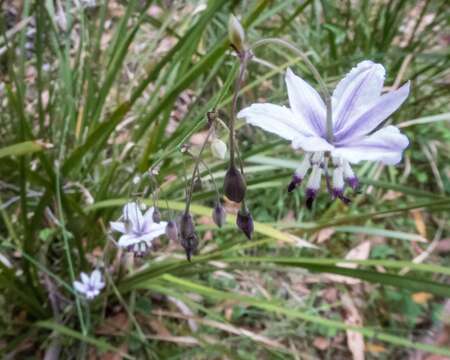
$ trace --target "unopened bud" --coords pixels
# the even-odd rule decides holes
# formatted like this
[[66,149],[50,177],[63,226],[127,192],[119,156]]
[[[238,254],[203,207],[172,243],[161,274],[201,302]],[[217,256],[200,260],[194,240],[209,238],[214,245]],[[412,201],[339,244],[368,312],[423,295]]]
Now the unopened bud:
[[211,144],[211,151],[214,156],[219,159],[224,160],[226,156],[227,151],[227,147],[226,143],[221,140],[217,138],[213,140]]
[[235,202],[240,202],[244,199],[246,190],[246,186],[245,179],[237,168],[233,165],[229,167],[229,168],[225,176],[224,183],[224,194],[231,200]]
[[180,228],[181,244],[185,251],[188,261],[191,261],[191,257],[196,252],[198,244],[198,240],[197,235],[195,232],[195,227],[192,218],[191,214],[183,214],[180,221]]
[[244,47],[245,33],[243,28],[239,21],[234,15],[230,15],[230,16],[228,24],[228,33],[230,42],[237,52],[241,53],[244,51]]
[[176,242],[178,241],[178,228],[176,222],[172,220],[170,220],[167,224],[166,226],[165,233],[168,238],[173,241]]
[[218,202],[215,206],[213,210],[212,217],[214,222],[218,227],[222,227],[226,220],[226,212],[223,206]]
[[160,223],[161,219],[161,214],[158,208],[155,207],[153,213],[152,217],[153,221],[154,222],[158,224]]
[[244,210],[239,210],[236,220],[236,224],[241,231],[246,235],[249,240],[251,241],[254,230],[254,224],[253,219],[250,212],[246,209]]

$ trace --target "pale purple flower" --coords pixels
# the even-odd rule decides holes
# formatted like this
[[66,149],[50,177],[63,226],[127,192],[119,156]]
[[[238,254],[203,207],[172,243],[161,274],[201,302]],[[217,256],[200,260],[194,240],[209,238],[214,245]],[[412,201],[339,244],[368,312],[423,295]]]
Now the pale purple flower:
[[118,246],[134,253],[139,256],[146,254],[151,247],[152,240],[165,233],[167,222],[161,221],[157,224],[154,220],[153,217],[155,209],[151,206],[143,215],[139,203],[131,202],[124,206],[122,215],[118,221],[110,222],[111,229],[118,232],[122,233],[122,235],[119,239]]
[[92,299],[99,295],[101,291],[104,287],[105,283],[103,282],[101,273],[97,268],[89,275],[83,272],[80,275],[81,281],[74,281],[73,285],[77,292],[84,295],[88,299]]
[[[318,92],[289,69],[285,72],[290,108],[269,103],[253,104],[237,113],[239,118],[245,118],[246,122],[291,141],[293,149],[302,149],[306,152],[304,159],[294,174],[287,190],[291,191],[297,187],[311,170],[306,192],[308,199],[311,203],[320,187],[322,175],[326,175],[327,185],[332,196],[348,202],[343,193],[346,179],[348,185],[355,189],[358,185],[358,181],[350,165],[366,161],[379,161],[388,165],[394,165],[401,161],[403,151],[409,144],[408,138],[394,126],[378,127],[394,112],[398,109],[408,96],[410,88],[409,81],[397,90],[381,94],[385,77],[384,67],[371,61],[362,61],[355,67],[339,82],[332,95],[332,124],[333,142],[327,141],[326,114],[326,107]],[[328,158],[332,158],[333,168],[332,177],[328,172]]]

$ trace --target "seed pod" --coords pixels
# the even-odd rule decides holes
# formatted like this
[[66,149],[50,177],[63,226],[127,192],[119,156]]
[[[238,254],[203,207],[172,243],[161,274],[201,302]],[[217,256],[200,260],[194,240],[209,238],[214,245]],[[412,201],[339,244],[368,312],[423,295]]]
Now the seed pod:
[[171,240],[177,243],[179,234],[178,233],[178,228],[176,222],[172,220],[171,220],[167,223],[165,231],[167,237]]
[[191,261],[191,257],[196,252],[198,244],[198,238],[195,232],[195,226],[193,222],[191,214],[183,214],[180,221],[180,228],[181,244],[185,251],[188,261]]
[[244,233],[250,241],[251,241],[254,230],[254,226],[253,219],[250,212],[246,209],[244,210],[239,210],[236,220],[236,224],[240,230],[244,232]]
[[155,207],[153,213],[152,217],[153,221],[154,222],[158,224],[160,223],[161,219],[161,214],[158,208]]
[[213,140],[211,144],[211,151],[214,157],[218,158],[219,159],[224,160],[226,156],[227,150],[227,145],[221,140],[217,138]]
[[246,186],[245,179],[237,168],[232,164],[227,171],[224,181],[224,194],[231,200],[235,202],[240,202],[244,199],[246,190]]
[[217,202],[213,210],[212,217],[214,222],[219,228],[222,227],[226,220],[226,212],[223,206],[218,202]]
[[228,32],[229,38],[231,45],[235,48],[237,52],[242,53],[243,53],[244,49],[244,47],[245,33],[243,28],[239,21],[234,15],[230,15],[229,21],[228,24]]

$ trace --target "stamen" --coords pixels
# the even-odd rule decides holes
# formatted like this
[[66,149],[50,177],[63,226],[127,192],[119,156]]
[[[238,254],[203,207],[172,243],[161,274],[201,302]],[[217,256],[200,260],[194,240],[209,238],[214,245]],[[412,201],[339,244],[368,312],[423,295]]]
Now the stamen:
[[311,166],[310,160],[311,156],[310,154],[306,154],[302,162],[298,168],[295,171],[292,177],[292,179],[289,185],[288,186],[288,192],[292,192],[297,186],[301,184]]

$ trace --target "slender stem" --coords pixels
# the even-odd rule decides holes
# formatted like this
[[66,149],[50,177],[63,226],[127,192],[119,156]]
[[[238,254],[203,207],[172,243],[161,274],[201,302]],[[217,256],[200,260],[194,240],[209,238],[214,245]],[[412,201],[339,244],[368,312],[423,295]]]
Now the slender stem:
[[189,213],[190,205],[192,197],[196,174],[201,160],[201,156],[203,151],[206,146],[213,131],[213,126],[211,126],[203,143],[199,153],[197,157],[196,156],[196,160],[190,183],[190,187],[189,191],[187,195],[185,211],[186,216]]
[[217,201],[220,201],[220,194],[214,177],[211,171],[211,170],[204,160],[201,159],[200,162],[201,160],[202,165],[206,168],[213,183],[214,188],[216,193]]
[[243,80],[247,64],[249,57],[249,53],[245,52],[243,56],[240,59],[240,66],[239,75],[236,80],[234,92],[232,100],[232,105],[229,130],[230,130],[229,138],[230,154],[230,166],[235,166],[235,126],[237,107],[237,102],[239,93]]
[[320,86],[323,99],[326,106],[326,134],[328,142],[333,143],[334,139],[333,138],[332,110],[331,96],[323,79],[315,66],[311,62],[308,57],[303,51],[299,50],[296,46],[285,40],[277,38],[265,38],[267,39],[262,39],[254,43],[251,47],[251,49],[255,49],[258,47],[268,44],[274,44],[283,46],[289,49],[301,58],[305,64],[309,69]]

